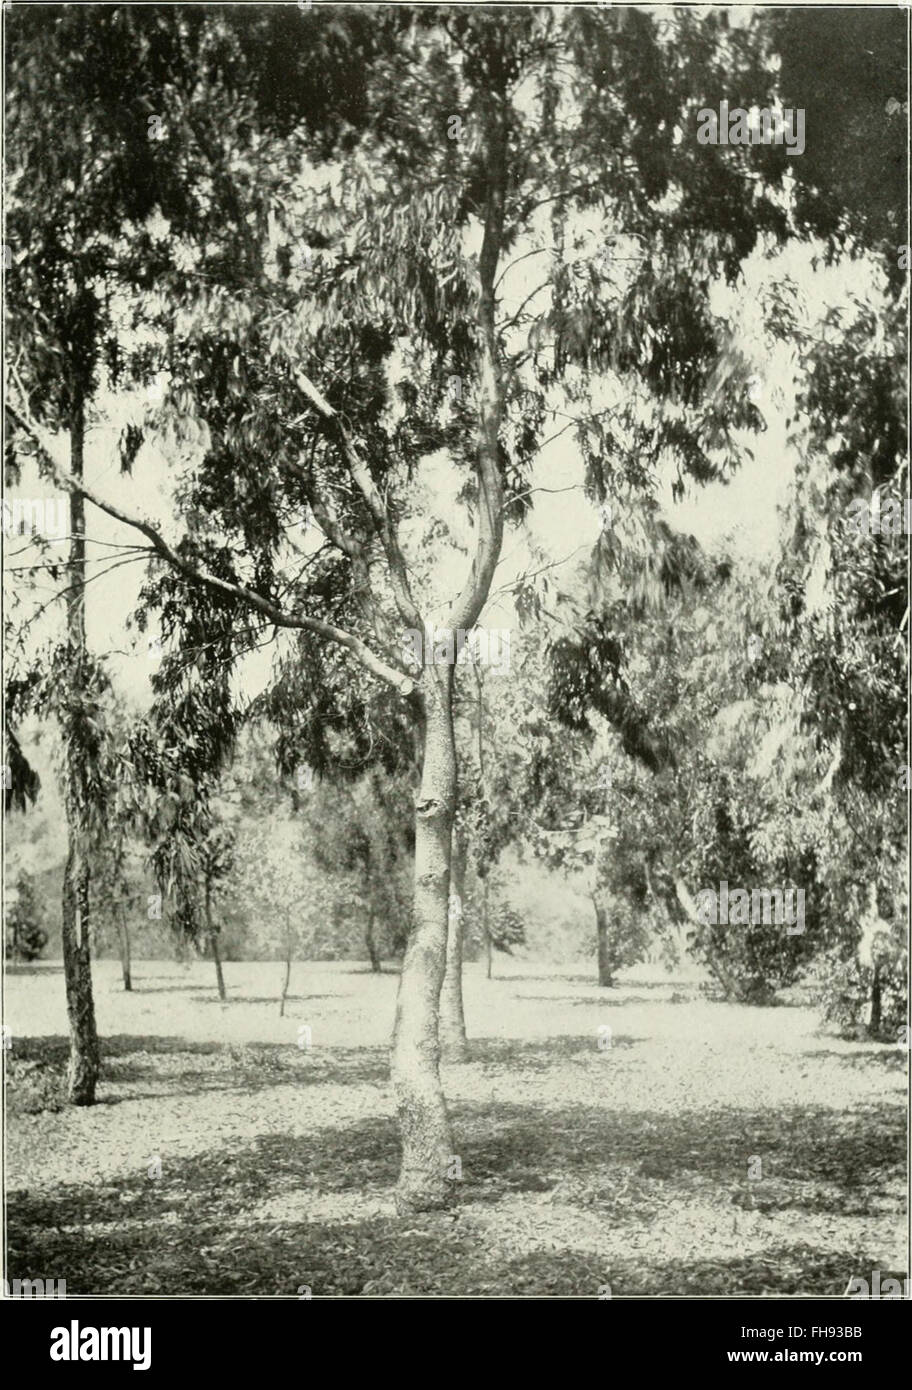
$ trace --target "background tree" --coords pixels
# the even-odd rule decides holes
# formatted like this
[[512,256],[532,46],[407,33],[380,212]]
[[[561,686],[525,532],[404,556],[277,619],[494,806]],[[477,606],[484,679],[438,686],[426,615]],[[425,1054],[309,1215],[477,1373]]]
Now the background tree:
[[131,947],[130,919],[143,901],[141,886],[133,870],[131,848],[123,824],[115,822],[111,827],[109,840],[93,856],[91,870],[96,889],[96,908],[94,931],[96,945],[102,936],[105,925],[109,925],[115,938],[120,956],[124,991],[132,992]]
[[14,895],[6,910],[6,930],[5,957],[13,961],[30,961],[39,958],[48,940],[47,934],[42,925],[42,909],[36,894],[33,876],[23,869],[17,876]]
[[400,775],[391,775],[377,769],[353,783],[320,783],[306,801],[309,846],[318,867],[347,879],[350,902],[360,910],[365,951],[373,972],[381,972],[383,955],[401,957],[407,943],[413,821],[409,783]]
[[313,948],[315,911],[326,910],[329,893],[311,864],[309,873],[300,849],[305,832],[299,819],[273,817],[268,824],[248,827],[238,839],[237,862],[229,884],[229,890],[254,916],[254,937],[259,949],[283,961],[283,971],[278,998],[280,1017],[284,1015],[295,957]]

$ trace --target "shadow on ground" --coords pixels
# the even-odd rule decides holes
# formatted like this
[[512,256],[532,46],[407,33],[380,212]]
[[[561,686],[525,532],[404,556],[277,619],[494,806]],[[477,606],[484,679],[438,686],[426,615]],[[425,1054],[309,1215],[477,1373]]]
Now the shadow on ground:
[[[244,995],[235,993],[229,984],[227,1000],[223,1001],[219,999],[217,994],[199,994],[199,1002],[210,1004],[230,1004],[239,1003],[257,1005],[273,1005],[278,1013],[280,993],[261,996]],[[286,998],[286,1010],[291,1005],[297,1003],[309,1003],[314,1001],[335,998],[343,998],[347,996],[339,993],[322,993],[318,994],[289,994]]]
[[[647,1005],[654,1006],[673,1002],[669,999],[658,999],[635,995],[619,995],[611,986],[594,989],[587,995],[547,994],[515,994],[513,998],[526,1002],[546,1003],[557,1002],[586,1007],[601,1006],[616,1008],[631,1005]],[[678,1002],[694,1002],[695,995],[690,1000]]]
[[[585,1035],[543,1037],[539,1040],[518,1041],[513,1039],[493,1038],[474,1038],[469,1041],[469,1061],[493,1067],[507,1067],[516,1071],[544,1071],[554,1067],[555,1063],[562,1059],[590,1060],[598,1051],[599,1034],[593,1032]],[[610,1039],[611,1048],[629,1049],[647,1039],[624,1034],[611,1034]]]
[[[50,1194],[8,1193],[9,1279],[52,1269],[73,1294],[297,1294],[305,1284],[316,1294],[573,1294],[593,1296],[608,1282],[614,1295],[736,1294],[840,1294],[853,1274],[885,1267],[876,1251],[846,1238],[822,1251],[807,1240],[805,1219],[810,1212],[872,1213],[886,1185],[901,1177],[905,1150],[902,1107],[880,1103],[846,1115],[813,1105],[780,1110],[710,1110],[676,1116],[653,1111],[614,1113],[602,1106],[578,1104],[544,1114],[538,1106],[461,1103],[453,1115],[464,1178],[455,1186],[453,1210],[400,1220],[392,1211],[391,1196],[399,1161],[397,1136],[391,1119],[362,1120],[300,1136],[285,1133],[239,1138],[188,1159],[163,1158],[160,1178],[141,1170],[101,1187],[74,1183]],[[758,1254],[739,1253],[737,1237],[725,1258],[690,1258],[636,1252],[637,1232],[659,1230],[670,1211],[679,1219],[694,1195],[737,1218],[739,1205],[758,1211],[763,1190],[769,1193],[769,1241]],[[607,1230],[618,1237],[610,1262],[574,1247],[567,1235],[569,1211],[596,1237]],[[746,1161],[763,1146],[764,1183],[746,1182]],[[512,1203],[501,1226],[485,1224],[505,1199]]]
[[[388,1047],[365,1048],[299,1049],[294,1042],[234,1044],[194,1041],[174,1036],[111,1034],[100,1041],[102,1066],[97,1103],[113,1104],[173,1094],[190,1097],[212,1091],[255,1092],[279,1085],[341,1085],[386,1084],[390,1072]],[[59,1035],[15,1039],[7,1058],[8,1114],[34,1114],[61,1109],[65,1102],[65,1078],[70,1042]],[[155,1087],[147,1092],[135,1088],[144,1084]]]
[[843,1067],[855,1070],[878,1069],[901,1072],[908,1068],[909,1054],[907,1050],[900,1047],[893,1048],[872,1048],[854,1052],[849,1052],[821,1049],[801,1053],[803,1057],[816,1060],[825,1059],[829,1062],[834,1062]]

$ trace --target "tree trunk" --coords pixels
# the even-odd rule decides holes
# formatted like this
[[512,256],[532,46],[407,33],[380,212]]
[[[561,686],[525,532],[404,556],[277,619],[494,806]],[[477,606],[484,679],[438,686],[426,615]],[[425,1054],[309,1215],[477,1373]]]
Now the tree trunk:
[[430,666],[422,677],[424,732],[421,786],[416,800],[413,922],[401,969],[391,1063],[391,1077],[396,1101],[402,1147],[402,1158],[396,1205],[402,1213],[442,1208],[448,1199],[447,1170],[453,1155],[449,1122],[440,1082],[438,1029],[440,993],[446,965],[451,839],[455,801],[456,763],[452,716],[453,666]]
[[75,1105],[93,1105],[100,1066],[93,997],[89,937],[89,871],[80,851],[77,832],[71,841],[64,872],[62,935],[63,957],[68,1016],[70,1029],[70,1054],[67,1079],[69,1101]]
[[443,1059],[448,1062],[460,1062],[468,1060],[469,1053],[465,1027],[462,976],[464,924],[464,898],[467,848],[463,834],[454,828],[452,839],[448,930],[445,974],[440,999],[440,1042]]
[[[401,1212],[430,1209],[446,1204],[447,1174],[453,1154],[450,1129],[439,1077],[439,1000],[446,967],[451,842],[456,796],[456,757],[452,711],[454,668],[450,661],[438,666],[433,658],[421,676],[424,737],[421,786],[416,806],[414,918],[402,965],[391,1068],[403,1149],[397,1202]],[[504,513],[499,434],[504,412],[504,387],[500,372],[496,298],[497,270],[503,236],[507,174],[508,132],[502,109],[493,98],[484,106],[481,161],[485,176],[484,230],[479,255],[478,322],[481,348],[479,357],[476,521],[478,540],[469,575],[446,620],[451,631],[471,631],[485,604],[501,550]]]
[[[474,670],[477,688],[477,753],[479,769],[479,779],[482,795],[486,795],[486,784],[484,738],[484,684],[479,665],[474,665]],[[486,979],[492,980],[492,945],[489,924],[489,896],[488,873],[491,865],[486,865],[482,882],[482,930],[486,960]]]
[[365,942],[372,973],[382,973],[382,962],[378,953],[374,933],[374,925],[375,915],[373,909],[369,910],[365,932]]
[[877,882],[874,880],[868,883],[865,906],[861,918],[861,937],[857,949],[859,964],[872,971],[866,1030],[869,1037],[875,1038],[879,1036],[882,1026],[882,975],[880,965],[878,936],[887,926],[879,912]]
[[689,943],[685,926],[675,918],[663,893],[658,890],[653,879],[650,862],[647,858],[644,862],[645,877],[649,894],[654,903],[660,918],[660,930],[670,941],[678,964],[683,964],[687,961]]
[[222,1002],[226,1002],[226,993],[218,941],[218,930],[213,924],[211,908],[211,881],[207,876],[205,884],[205,917],[207,934],[215,964],[219,998]]
[[214,930],[209,939],[216,970],[217,985],[219,998],[222,1002],[226,1002],[226,992],[220,955],[218,940],[218,932]]
[[614,964],[610,947],[610,940],[608,914],[604,906],[594,895],[593,900],[595,908],[597,931],[598,980],[599,986],[608,987],[613,987]]
[[128,924],[125,911],[121,909],[119,915],[120,930],[119,935],[122,972],[124,990],[128,992],[132,991],[131,970],[131,947]]
[[482,902],[482,927],[485,946],[486,960],[486,980],[492,980],[492,941],[489,923],[489,887],[488,878],[486,875],[483,881]]
[[284,1017],[285,1005],[289,988],[292,963],[292,946],[290,938],[286,946],[285,971],[280,1000],[279,1016]]
[[[709,971],[720,985],[727,1000],[741,1001],[743,992],[738,982],[721,959],[711,957],[705,962]],[[673,880],[677,899],[687,918],[698,932],[697,940],[702,926],[696,905],[681,877],[675,876]]]
[[880,964],[876,963],[873,968],[870,1002],[870,1016],[868,1026],[868,1033],[871,1038],[879,1038],[882,1028],[882,986],[880,968]]
[[[85,625],[85,505],[83,495],[73,491],[69,498],[70,548],[68,573],[70,586],[66,598],[71,726],[64,731],[67,753],[65,802],[68,840],[62,895],[62,946],[70,1041],[68,1073],[68,1100],[75,1105],[93,1105],[100,1065],[92,986],[89,932],[89,895],[90,883],[77,790],[82,782],[80,728],[80,711],[84,698],[84,681],[87,656]],[[81,398],[74,404],[70,432],[71,471],[77,479],[83,476],[84,411]]]

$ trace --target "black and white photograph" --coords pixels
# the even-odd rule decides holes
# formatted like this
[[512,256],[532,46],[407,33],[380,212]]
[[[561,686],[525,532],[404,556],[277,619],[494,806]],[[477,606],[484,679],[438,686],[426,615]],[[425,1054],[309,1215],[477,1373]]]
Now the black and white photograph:
[[33,1367],[112,1361],[155,1370],[155,1321],[179,1303],[230,1326],[261,1302],[302,1336],[318,1300],[593,1300],[616,1335],[639,1302],[659,1342],[664,1308],[726,1309],[731,1329],[710,1335],[715,1362],[866,1363],[861,1304],[909,1301],[909,330],[909,6],[884,5],[3,3],[3,1318],[11,1341],[43,1304]]

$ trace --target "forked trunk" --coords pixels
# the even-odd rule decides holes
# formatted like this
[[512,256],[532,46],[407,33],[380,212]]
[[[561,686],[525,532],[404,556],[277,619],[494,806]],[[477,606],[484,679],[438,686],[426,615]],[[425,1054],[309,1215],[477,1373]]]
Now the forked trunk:
[[440,999],[440,1013],[439,1032],[443,1060],[449,1062],[467,1061],[469,1055],[464,1016],[462,972],[464,927],[464,898],[467,849],[464,837],[458,829],[454,828],[452,839],[452,856],[450,882],[446,967]]
[[[79,730],[81,726],[77,713],[84,698],[84,676],[87,657],[85,626],[85,503],[81,493],[71,492],[69,501],[70,541],[69,572],[70,587],[66,599],[70,701],[76,727],[67,729],[67,793],[65,797],[68,844],[62,895],[62,946],[70,1041],[68,1073],[68,1100],[75,1105],[93,1105],[100,1064],[92,985],[89,934],[89,898],[90,876],[73,789],[81,782]],[[81,399],[76,401],[70,432],[71,470],[76,478],[83,477],[84,415]]]
[[455,799],[456,762],[452,718],[453,668],[449,665],[427,667],[422,681],[425,731],[421,785],[416,801],[413,923],[405,951],[400,978],[391,1063],[391,1076],[397,1108],[403,1154],[396,1202],[401,1213],[444,1207],[448,1197],[447,1170],[453,1157],[449,1122],[440,1082],[438,1028],[440,993],[446,965],[451,838]]
[[[400,978],[391,1072],[397,1104],[403,1153],[397,1200],[401,1212],[429,1209],[445,1205],[453,1155],[449,1123],[440,1083],[438,1029],[440,994],[446,967],[451,844],[456,795],[456,762],[452,710],[454,668],[450,661],[437,665],[435,656],[421,676],[424,740],[421,786],[416,808],[414,915]],[[500,372],[495,285],[504,227],[509,135],[501,106],[493,98],[483,104],[480,164],[484,170],[485,198],[484,231],[479,256],[478,322],[481,345],[478,380],[477,509],[478,544],[466,585],[447,617],[451,629],[470,631],[482,612],[499,557],[503,532],[503,483],[500,471],[500,431],[504,410],[504,390]]]

